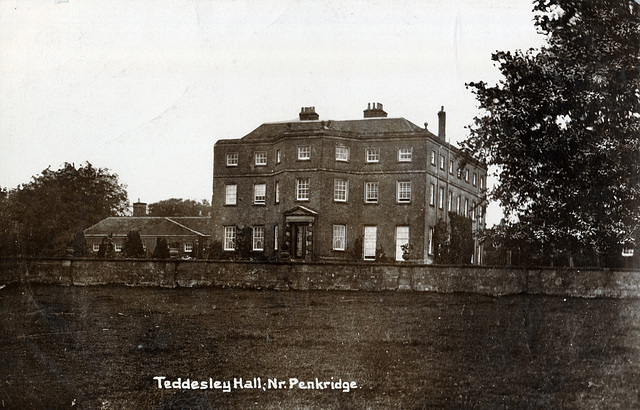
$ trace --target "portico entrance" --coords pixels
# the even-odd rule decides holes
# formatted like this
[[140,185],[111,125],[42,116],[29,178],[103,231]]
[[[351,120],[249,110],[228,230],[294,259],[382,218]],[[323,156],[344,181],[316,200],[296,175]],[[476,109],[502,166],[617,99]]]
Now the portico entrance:
[[291,259],[298,260],[309,260],[313,252],[313,244],[314,240],[313,236],[314,226],[317,216],[317,212],[303,206],[298,206],[284,212],[285,232],[283,251],[283,257],[288,255]]

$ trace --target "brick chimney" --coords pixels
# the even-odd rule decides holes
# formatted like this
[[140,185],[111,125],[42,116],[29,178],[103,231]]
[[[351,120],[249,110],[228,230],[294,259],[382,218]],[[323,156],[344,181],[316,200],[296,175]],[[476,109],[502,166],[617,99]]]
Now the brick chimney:
[[438,137],[444,141],[445,139],[446,141],[446,113],[444,110],[444,106],[442,106],[440,111],[438,113],[438,121],[439,119],[438,128]]
[[387,113],[383,110],[383,105],[380,103],[369,103],[367,108],[364,112],[364,118],[386,117],[387,117]]
[[302,121],[317,120],[319,119],[319,115],[315,112],[315,107],[302,107],[300,112],[299,115],[299,119]]
[[143,217],[147,216],[147,203],[141,203],[139,198],[138,202],[134,203],[133,206],[133,216],[136,217]]

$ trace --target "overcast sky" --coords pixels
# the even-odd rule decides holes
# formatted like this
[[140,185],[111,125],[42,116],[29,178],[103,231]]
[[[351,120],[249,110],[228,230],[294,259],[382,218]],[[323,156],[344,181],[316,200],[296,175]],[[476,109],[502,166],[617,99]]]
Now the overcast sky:
[[536,48],[544,41],[533,26],[532,4],[526,0],[307,1],[299,0],[255,1],[156,0],[100,1],[76,0],[17,1],[0,0],[0,187],[14,188],[50,166],[56,170],[66,162],[91,162],[95,167],[108,168],[128,187],[129,199],[151,203],[172,197],[211,201],[213,143],[220,138],[241,138],[262,123],[295,119],[302,106],[314,106],[322,119],[358,119],[368,102],[381,102],[390,117],[402,117],[437,132],[437,112],[443,104],[447,113],[447,136],[455,143],[467,137],[466,127],[478,113],[476,100],[464,84],[473,80],[498,81],[499,72],[490,59],[492,51]]

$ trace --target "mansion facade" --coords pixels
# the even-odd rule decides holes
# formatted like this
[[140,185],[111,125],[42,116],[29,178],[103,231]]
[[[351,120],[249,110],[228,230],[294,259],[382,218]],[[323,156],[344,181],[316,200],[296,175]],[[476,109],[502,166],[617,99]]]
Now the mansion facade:
[[[214,147],[213,186],[210,246],[219,246],[221,252],[230,255],[247,246],[248,251],[283,260],[320,260],[409,261],[417,263],[434,263],[434,227],[439,220],[446,221],[451,211],[471,219],[474,231],[484,226],[484,197],[487,169],[485,165],[465,156],[445,139],[446,115],[443,108],[438,114],[438,135],[403,118],[388,118],[380,103],[368,105],[362,119],[337,121],[321,120],[313,107],[303,107],[296,121],[264,123],[241,139],[219,140]],[[472,263],[481,264],[481,247],[476,241]]]

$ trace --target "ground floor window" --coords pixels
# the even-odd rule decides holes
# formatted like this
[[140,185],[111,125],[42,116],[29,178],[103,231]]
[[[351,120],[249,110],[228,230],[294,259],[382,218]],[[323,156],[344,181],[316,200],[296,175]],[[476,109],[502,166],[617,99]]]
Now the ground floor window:
[[185,243],[184,246],[184,252],[188,253],[193,251],[193,243]]
[[235,250],[236,236],[236,227],[234,226],[225,226],[224,229],[224,247],[223,247],[225,251],[231,251]]
[[253,227],[253,245],[252,249],[255,251],[263,251],[264,249],[264,232],[265,234],[264,226],[255,226],[257,227]]
[[346,225],[333,225],[333,250],[338,250],[342,251],[346,250]]
[[364,231],[364,241],[363,245],[364,249],[364,260],[375,260],[376,254],[377,226],[365,226]]
[[429,243],[428,248],[428,253],[429,255],[433,255],[434,253],[434,245],[433,240],[434,228],[429,228],[428,233],[428,239]]
[[279,235],[278,225],[275,225],[274,228],[274,250],[276,250],[277,251],[279,247],[278,238],[278,233]]
[[396,261],[404,261],[403,255],[405,251],[402,246],[409,246],[409,226],[396,226]]

